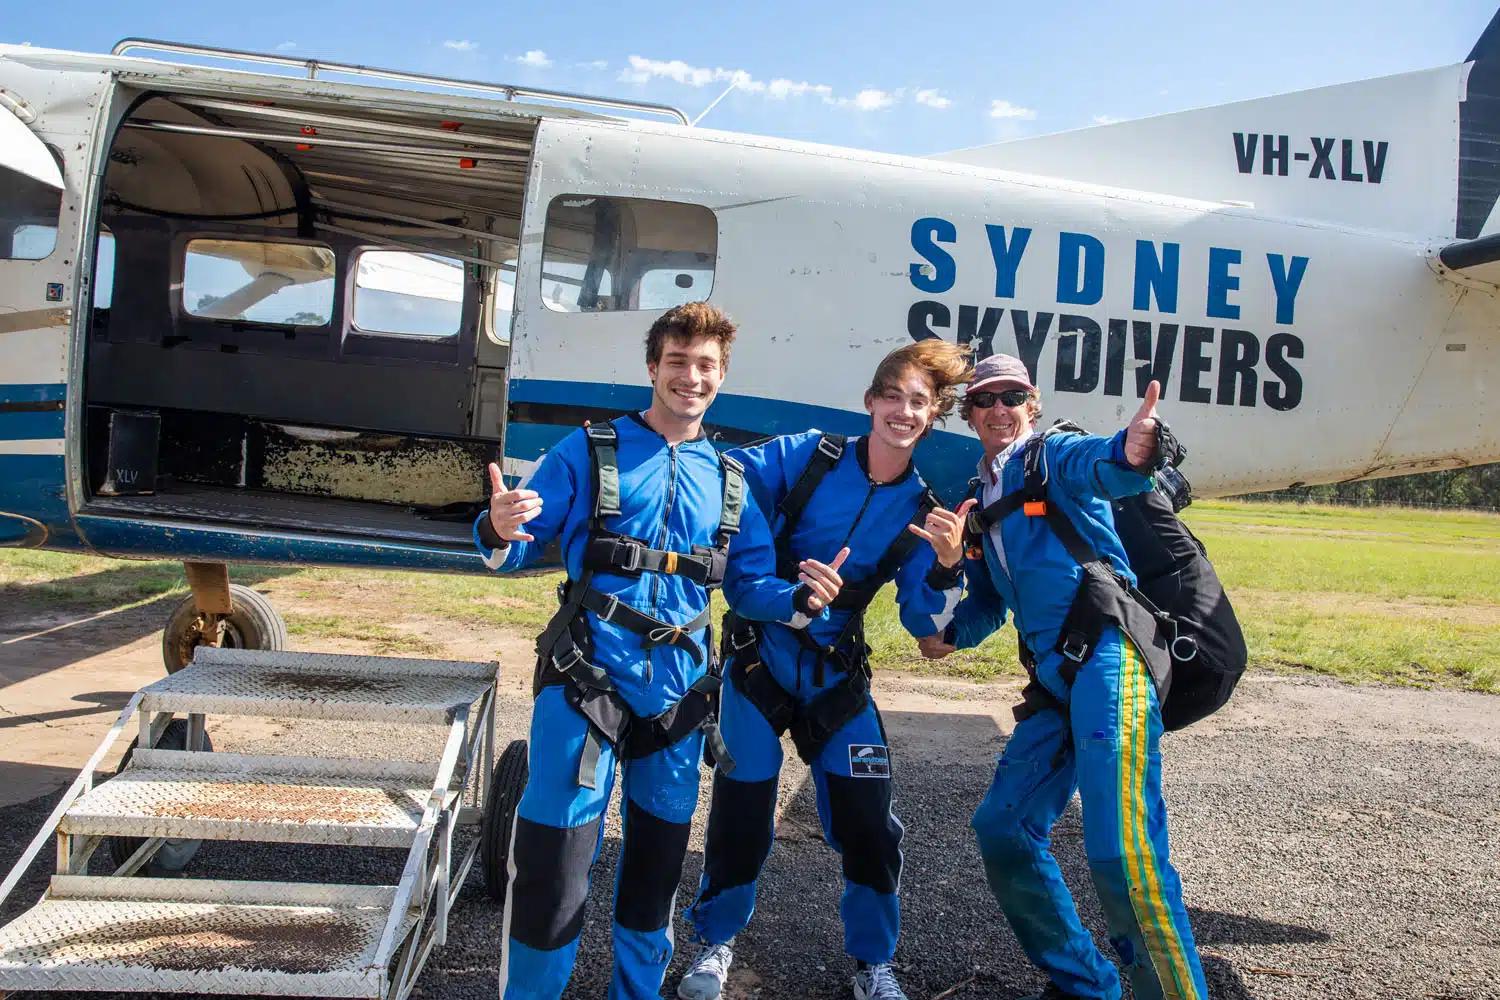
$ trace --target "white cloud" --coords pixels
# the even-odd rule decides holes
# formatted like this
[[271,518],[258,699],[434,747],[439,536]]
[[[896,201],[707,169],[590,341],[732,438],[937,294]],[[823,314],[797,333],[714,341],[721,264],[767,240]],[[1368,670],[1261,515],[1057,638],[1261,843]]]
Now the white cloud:
[[466,40],[447,40],[443,42],[444,47],[457,51],[466,52],[475,50],[479,47],[477,42],[465,39]]
[[524,65],[539,69],[544,69],[552,66],[552,61],[543,50],[538,49],[536,50],[530,50],[516,60],[518,62]]
[[681,60],[656,60],[631,54],[626,67],[618,74],[621,81],[634,84],[643,84],[662,79],[697,88],[713,85],[724,86],[732,82],[737,90],[775,100],[814,98],[825,104],[871,110],[887,107],[901,99],[905,90],[889,92],[872,89],[866,90],[852,98],[835,98],[832,86],[806,81],[796,81],[786,78],[775,78],[768,82],[757,78],[745,70],[693,66]]
[[991,106],[990,117],[1002,119],[1034,120],[1037,116],[1037,112],[1032,109],[1018,106],[1007,100],[1001,99],[994,99]]
[[[827,105],[862,111],[885,110],[909,99],[924,106],[939,109],[950,107],[955,102],[937,89],[920,89],[912,91],[904,87],[891,90],[867,88],[850,97],[837,96],[830,85],[779,77],[766,82],[741,69],[696,66],[679,59],[659,60],[631,54],[617,78],[622,82],[639,85],[664,80],[695,88],[714,86],[721,88],[731,83],[740,91],[779,101],[802,98],[816,99]],[[602,69],[606,62],[580,64]],[[1026,116],[1035,117],[1034,112],[1025,111]]]
[[766,93],[768,97],[780,100],[795,97],[800,97],[812,94],[828,102],[832,97],[832,88],[826,85],[814,84],[807,82],[795,82],[782,78],[771,80],[767,87]]
[[862,111],[882,110],[893,105],[900,96],[900,92],[893,93],[877,89],[870,88],[861,91],[852,99],[846,102],[850,105]]
[[576,64],[581,68],[596,70],[604,70],[608,68],[609,64],[607,60],[600,59]]
[[1097,125],[1106,125],[1113,124],[1127,120],[1102,114],[1096,114],[1092,116],[1092,121]]
[[953,103],[951,99],[942,95],[937,89],[918,89],[914,95],[914,99],[917,103],[937,109],[945,109]]
[[276,46],[277,50],[284,52],[293,50],[298,47],[297,43],[293,41],[285,41]]

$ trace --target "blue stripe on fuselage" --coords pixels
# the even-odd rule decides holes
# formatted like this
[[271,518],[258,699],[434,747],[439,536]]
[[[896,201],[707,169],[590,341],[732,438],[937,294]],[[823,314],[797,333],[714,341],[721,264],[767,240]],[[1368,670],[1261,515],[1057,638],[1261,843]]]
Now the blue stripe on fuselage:
[[37,412],[26,411],[10,412],[0,409],[0,441],[59,439],[64,438],[64,412],[60,410]]
[[[870,415],[826,406],[720,392],[705,417],[708,424],[771,435],[799,433],[812,428],[851,435],[869,433]],[[950,506],[961,499],[980,459],[981,449],[976,438],[938,429],[918,445],[915,462],[924,479]],[[553,380],[522,379],[511,382],[510,401],[521,403],[577,404],[586,400],[589,406],[623,410],[640,410],[649,407],[651,395],[649,387]],[[576,427],[512,422],[506,429],[506,456],[527,461],[535,461]]]
[[55,402],[64,401],[66,397],[66,385],[62,383],[18,384],[8,384],[0,383],[0,404],[9,403]]
[[66,385],[61,383],[43,383],[39,384],[0,384],[0,441],[19,440],[61,439],[64,435],[64,413],[61,408],[45,409],[8,409],[12,406],[28,407],[37,404],[61,404],[66,398]]

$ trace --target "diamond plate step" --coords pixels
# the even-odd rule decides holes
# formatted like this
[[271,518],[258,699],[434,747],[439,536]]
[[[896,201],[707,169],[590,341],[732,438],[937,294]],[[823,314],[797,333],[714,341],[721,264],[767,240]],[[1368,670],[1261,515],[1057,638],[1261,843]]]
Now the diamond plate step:
[[[386,963],[375,954],[396,891],[388,887],[55,876],[46,899],[0,930],[0,990],[73,990],[378,998],[386,991]],[[413,924],[408,916],[402,934]]]
[[478,699],[495,679],[497,664],[489,663],[198,647],[191,665],[144,688],[142,708],[150,712],[164,712],[406,723],[450,724],[456,711]]
[[162,750],[137,751],[126,770],[90,791],[71,807],[60,823],[60,831],[67,834],[226,840],[401,848],[410,847],[436,774],[436,765],[386,761],[254,756]]

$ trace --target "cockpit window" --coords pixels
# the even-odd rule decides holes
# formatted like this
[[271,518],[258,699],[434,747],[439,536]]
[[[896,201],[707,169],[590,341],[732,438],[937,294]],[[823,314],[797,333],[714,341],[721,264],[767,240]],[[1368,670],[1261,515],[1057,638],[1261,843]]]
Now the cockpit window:
[[265,324],[323,326],[331,320],[334,293],[335,255],[327,246],[211,239],[194,239],[187,243],[183,270],[182,301],[185,312],[209,319],[241,320]]
[[712,291],[717,250],[717,221],[712,211],[700,205],[644,199],[565,195],[553,199],[548,208],[541,275],[543,303],[551,310],[570,312],[665,309],[687,302],[707,299]]

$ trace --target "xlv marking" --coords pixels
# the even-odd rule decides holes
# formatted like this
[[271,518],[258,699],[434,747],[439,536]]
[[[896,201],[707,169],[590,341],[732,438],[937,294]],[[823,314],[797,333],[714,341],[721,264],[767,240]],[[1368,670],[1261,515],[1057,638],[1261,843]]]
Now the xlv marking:
[[[1263,175],[1288,176],[1291,162],[1311,162],[1308,177],[1359,183],[1380,184],[1385,168],[1389,142],[1381,141],[1310,137],[1311,151],[1301,150],[1292,153],[1290,136],[1281,135],[1235,132],[1233,136],[1238,171],[1243,174],[1255,173],[1257,166]],[[1361,162],[1356,160],[1356,151],[1363,153]]]

